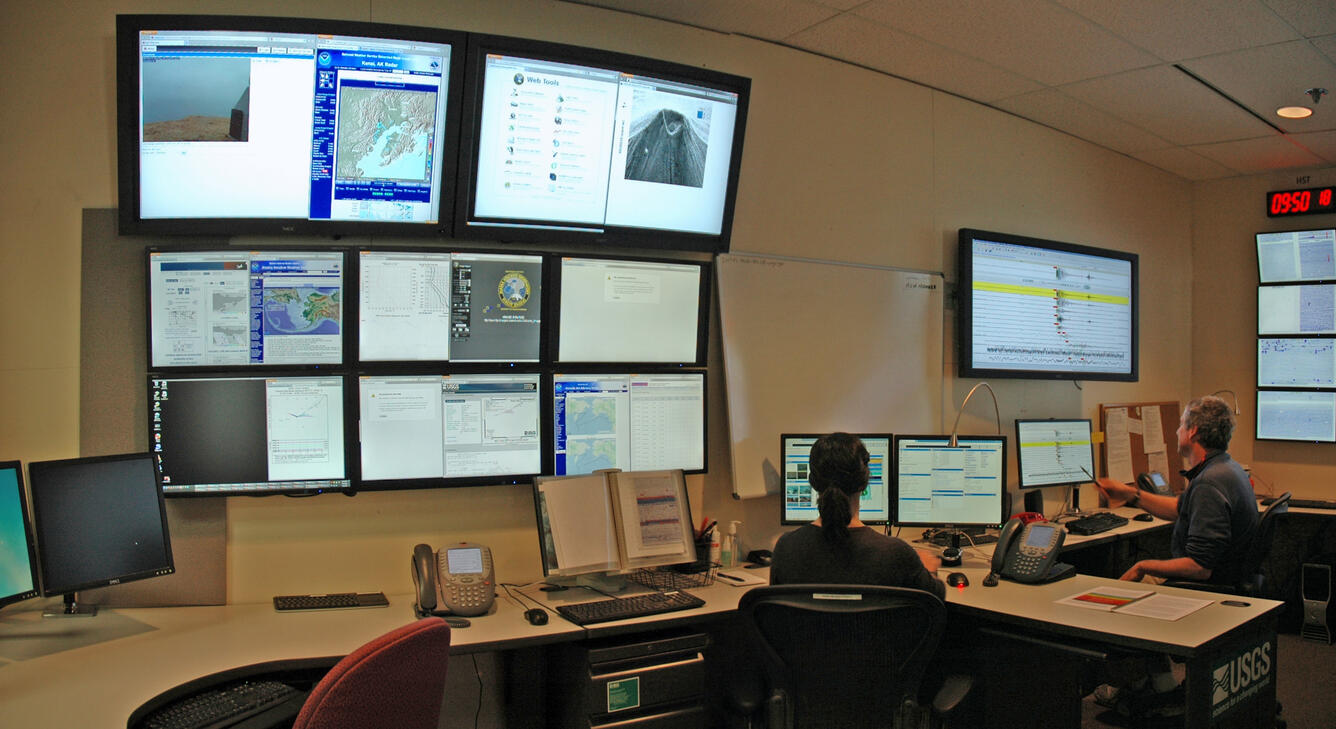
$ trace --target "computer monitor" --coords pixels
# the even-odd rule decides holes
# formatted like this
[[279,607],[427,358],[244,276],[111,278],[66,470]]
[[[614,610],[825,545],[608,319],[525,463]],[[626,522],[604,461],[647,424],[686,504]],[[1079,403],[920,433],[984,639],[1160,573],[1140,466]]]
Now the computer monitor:
[[[781,502],[781,523],[787,525],[808,523],[818,518],[817,494],[808,482],[810,450],[822,434],[781,434],[780,445],[783,468],[783,496]],[[884,525],[890,522],[889,486],[888,482],[893,436],[889,434],[855,434],[863,443],[869,453],[869,480],[867,489],[860,496],[859,519],[866,524]]]
[[161,474],[164,493],[168,496],[258,495],[287,493],[310,494],[328,490],[347,490],[352,486],[344,456],[348,451],[345,421],[345,378],[340,375],[282,373],[265,376],[171,376],[150,373],[148,380],[149,440]]
[[947,528],[999,526],[1006,519],[1006,436],[957,436],[957,446],[950,446],[950,437],[943,435],[895,435],[896,476],[892,483],[895,510],[894,523],[903,526],[927,526]]
[[360,486],[365,489],[408,488],[529,482],[533,476],[543,472],[540,374],[534,373],[407,375],[363,375],[359,377]]
[[21,464],[17,461],[0,461],[0,607],[37,596],[39,589],[38,565],[31,536],[32,532],[27,497],[24,491]]
[[1327,229],[1258,233],[1256,239],[1259,275],[1260,284],[1324,280],[1336,280],[1336,229]]
[[1336,388],[1336,338],[1303,338],[1259,337],[1257,359],[1257,386],[1303,389]]
[[64,595],[64,615],[94,614],[97,608],[77,605],[74,592],[171,574],[174,567],[164,500],[152,453],[137,453],[29,463],[29,473],[33,522],[43,596]]
[[565,257],[561,260],[559,286],[559,324],[557,336],[557,361],[564,363],[590,363],[594,362],[704,364],[709,304],[709,267],[707,263]]
[[1029,378],[1130,381],[1138,380],[1138,256],[1133,253],[972,229],[960,229],[958,250],[959,288],[958,306],[959,374],[962,378]]
[[447,235],[451,232],[458,143],[464,33],[436,28],[316,19],[201,15],[118,15],[116,37],[120,220],[121,234],[268,235]]
[[1016,419],[1017,464],[1019,475],[1019,488],[1024,489],[1059,486],[1070,486],[1093,482],[1095,478],[1094,452],[1091,421],[1087,419]]
[[600,469],[651,470],[678,468],[694,473],[706,470],[705,389],[705,372],[652,374],[557,374],[553,375],[554,409],[554,474],[561,475],[591,473]]
[[541,354],[543,279],[542,255],[455,252],[435,250],[373,250],[358,252],[358,357],[363,363],[399,361],[512,362],[538,362]]
[[690,506],[681,469],[590,474],[577,476],[544,476],[534,479],[534,498],[544,575],[554,577],[622,573],[641,568],[697,562]]
[[337,365],[343,363],[344,252],[332,249],[278,250],[202,249],[174,250],[149,248],[147,254],[149,361],[151,369]]
[[1336,392],[1326,392],[1279,390],[1258,390],[1257,395],[1256,438],[1262,440],[1311,442],[1329,443],[1336,442]]
[[1336,284],[1300,284],[1296,285],[1264,285],[1257,288],[1258,304],[1258,335],[1278,335],[1331,334],[1336,333]]

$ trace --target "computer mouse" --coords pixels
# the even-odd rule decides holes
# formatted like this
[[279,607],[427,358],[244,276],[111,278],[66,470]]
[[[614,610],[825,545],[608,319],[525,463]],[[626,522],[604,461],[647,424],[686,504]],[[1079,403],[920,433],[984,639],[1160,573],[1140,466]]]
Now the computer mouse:
[[1136,521],[1148,522],[1153,520],[1153,516],[1147,513],[1141,513],[1131,518]]
[[540,608],[531,608],[524,611],[524,616],[531,625],[543,625],[548,623],[548,615],[546,611]]
[[969,582],[965,573],[961,572],[952,572],[948,574],[946,581],[947,584],[953,587],[961,587],[968,586]]

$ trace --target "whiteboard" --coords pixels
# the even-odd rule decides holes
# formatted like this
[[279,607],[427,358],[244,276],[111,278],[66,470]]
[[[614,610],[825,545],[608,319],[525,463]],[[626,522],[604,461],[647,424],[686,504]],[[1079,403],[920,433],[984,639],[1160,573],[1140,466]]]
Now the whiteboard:
[[863,265],[741,254],[718,255],[716,264],[735,498],[752,498],[780,492],[780,435],[784,433],[858,432],[941,433],[944,283],[942,275]]

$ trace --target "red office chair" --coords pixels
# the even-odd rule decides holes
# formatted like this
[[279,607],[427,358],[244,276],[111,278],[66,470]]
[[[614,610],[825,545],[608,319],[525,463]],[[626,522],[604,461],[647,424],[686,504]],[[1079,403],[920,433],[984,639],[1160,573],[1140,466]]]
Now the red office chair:
[[397,629],[372,640],[338,662],[314,687],[293,724],[293,729],[331,729],[391,727],[395,729],[435,729],[439,724],[450,642],[450,629],[440,617],[428,617]]

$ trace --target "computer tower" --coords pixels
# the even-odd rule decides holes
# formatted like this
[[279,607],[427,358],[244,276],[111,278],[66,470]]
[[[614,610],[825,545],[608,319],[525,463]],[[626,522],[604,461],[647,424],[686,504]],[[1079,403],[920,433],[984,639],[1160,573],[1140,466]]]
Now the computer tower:
[[1333,611],[1333,568],[1336,564],[1336,557],[1325,556],[1311,561],[1307,561],[1302,565],[1301,580],[1301,593],[1303,609],[1303,623],[1300,634],[1303,639],[1321,642],[1328,644],[1332,643],[1332,628],[1336,623],[1336,616]]

